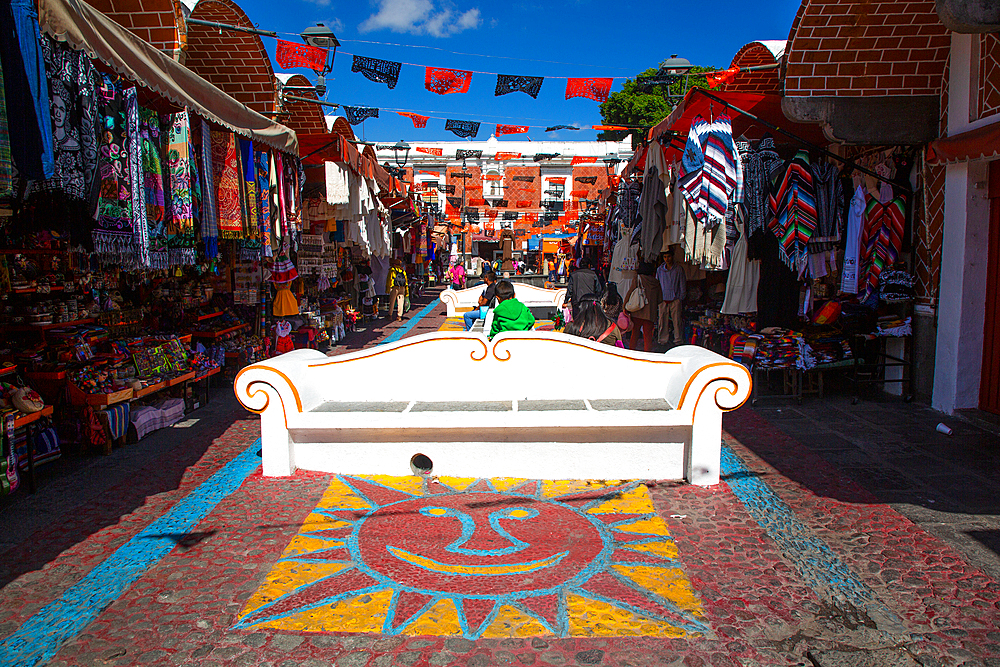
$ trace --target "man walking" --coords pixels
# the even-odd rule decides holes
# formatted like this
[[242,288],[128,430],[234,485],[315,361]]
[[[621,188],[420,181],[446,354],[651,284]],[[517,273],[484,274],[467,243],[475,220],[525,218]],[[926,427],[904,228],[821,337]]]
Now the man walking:
[[496,275],[491,271],[487,271],[482,275],[487,286],[479,298],[477,307],[470,311],[464,314],[465,330],[469,331],[476,320],[485,317],[485,312],[481,309],[492,307],[492,303],[495,299]]
[[672,323],[673,342],[677,345],[681,344],[683,328],[682,318],[682,303],[686,296],[686,279],[683,269],[679,266],[675,265],[672,252],[662,252],[663,263],[657,268],[656,276],[661,287],[662,301],[659,305],[659,344],[670,344],[670,324]]

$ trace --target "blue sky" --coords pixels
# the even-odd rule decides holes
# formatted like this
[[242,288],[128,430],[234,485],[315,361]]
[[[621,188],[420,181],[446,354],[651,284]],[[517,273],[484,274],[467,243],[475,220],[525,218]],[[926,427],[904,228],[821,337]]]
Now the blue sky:
[[[483,122],[477,140],[488,139],[496,123],[543,126],[561,124],[584,126],[584,131],[545,132],[543,127],[533,127],[526,136],[532,140],[594,140],[596,133],[588,128],[601,122],[598,102],[583,98],[564,99],[566,79],[546,79],[536,100],[521,92],[494,97],[496,75],[475,73],[467,94],[439,95],[424,89],[424,66],[520,75],[562,77],[631,77],[676,53],[701,66],[726,68],[739,48],[753,40],[786,39],[799,4],[798,0],[779,0],[751,5],[741,0],[635,2],[629,0],[552,2],[521,0],[488,3],[481,0],[360,0],[237,0],[258,28],[277,31],[282,38],[301,43],[298,32],[320,21],[331,27],[342,41],[328,85],[327,101],[357,106],[380,107],[380,117],[354,127],[358,137],[381,142],[458,140],[452,132],[444,130],[444,118]],[[393,90],[351,71],[352,56],[347,53],[419,65],[403,65],[398,84]],[[415,129],[410,121],[388,109],[410,111],[432,116],[425,129]],[[274,38],[262,38],[274,61]],[[620,90],[624,79],[616,79],[612,91]],[[289,70],[314,78],[310,70]],[[509,139],[523,139],[526,135],[511,135]]]

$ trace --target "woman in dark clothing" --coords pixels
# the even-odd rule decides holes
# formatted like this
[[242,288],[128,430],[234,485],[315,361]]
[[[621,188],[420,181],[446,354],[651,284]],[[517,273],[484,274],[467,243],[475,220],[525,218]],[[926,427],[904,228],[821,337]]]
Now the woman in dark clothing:
[[643,350],[647,352],[653,352],[653,322],[658,314],[658,306],[661,300],[661,289],[658,281],[655,277],[656,264],[640,261],[637,264],[637,279],[626,298],[624,303],[627,303],[633,292],[641,286],[645,295],[646,303],[642,308],[631,313],[633,324],[629,345],[629,349],[637,349],[640,329],[642,332]]
[[579,267],[569,276],[566,299],[571,303],[574,319],[580,313],[587,299],[596,299],[600,294],[602,290],[601,280],[591,267],[589,259],[581,259]]

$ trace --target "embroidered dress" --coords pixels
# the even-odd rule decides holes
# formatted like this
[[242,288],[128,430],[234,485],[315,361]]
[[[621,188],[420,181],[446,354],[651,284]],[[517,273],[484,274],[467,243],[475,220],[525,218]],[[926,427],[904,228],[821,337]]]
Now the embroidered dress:
[[905,202],[902,197],[898,197],[884,204],[873,198],[869,198],[864,215],[864,227],[860,244],[861,253],[860,257],[859,286],[865,286],[865,300],[877,291],[881,272],[890,267],[897,258],[902,246],[902,239],[905,223]]
[[214,175],[211,140],[211,132],[207,122],[201,119],[201,142],[200,146],[201,166],[200,174],[201,180],[202,205],[201,210],[201,235],[205,248],[206,257],[213,260],[218,254],[218,215],[216,201],[216,191],[214,183]]
[[769,221],[769,227],[779,241],[779,254],[783,262],[798,273],[801,279],[808,270],[808,250],[807,245],[817,226],[814,188],[808,152],[800,150],[783,171],[776,171],[777,178],[773,180],[770,198],[770,207],[773,219]]
[[215,185],[219,232],[219,237],[223,239],[238,239],[243,237],[243,229],[238,168],[238,154],[235,138],[231,132],[222,130],[211,130],[213,180]]
[[132,223],[132,202],[126,139],[126,115],[124,94],[108,75],[103,75],[98,95],[99,105],[104,121],[99,156],[99,184],[96,223],[91,233],[95,251],[101,264],[123,266],[135,265],[135,247]]

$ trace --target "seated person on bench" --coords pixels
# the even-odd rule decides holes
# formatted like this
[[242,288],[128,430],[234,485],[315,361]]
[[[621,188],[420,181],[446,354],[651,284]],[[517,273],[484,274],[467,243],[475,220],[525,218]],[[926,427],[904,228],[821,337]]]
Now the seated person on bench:
[[481,310],[484,307],[488,308],[493,306],[493,302],[495,298],[496,280],[496,275],[492,271],[488,271],[482,275],[487,286],[483,293],[479,298],[478,303],[478,307],[464,314],[465,331],[469,331],[472,327],[474,322],[482,317],[485,317],[485,312]]
[[495,292],[498,303],[493,313],[494,318],[489,334],[490,340],[502,331],[529,331],[533,329],[535,322],[535,318],[527,307],[521,302],[514,298],[515,291],[513,286],[508,280],[503,280],[497,283]]

